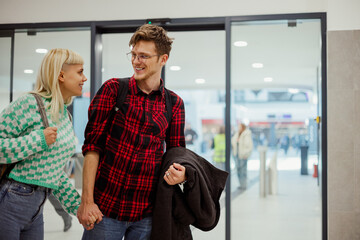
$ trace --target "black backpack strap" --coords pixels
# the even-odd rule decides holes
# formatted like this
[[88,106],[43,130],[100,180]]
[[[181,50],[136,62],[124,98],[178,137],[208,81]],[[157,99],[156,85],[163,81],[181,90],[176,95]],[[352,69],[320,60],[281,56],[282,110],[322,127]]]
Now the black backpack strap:
[[[117,79],[119,84],[117,91],[118,91],[116,97],[114,106],[111,110],[108,117],[107,116],[107,121],[106,125],[104,129],[104,133],[107,134],[108,134],[111,128],[111,126],[113,123],[116,113],[121,107],[126,98],[128,92],[129,86],[128,88],[130,78],[119,78]],[[101,139],[103,140],[99,140],[99,142],[106,141],[106,136],[102,136]]]
[[[117,95],[117,100],[114,109],[116,111],[118,111],[124,102],[126,98],[127,94],[129,90],[129,82],[130,78],[120,78],[118,79],[119,83],[119,87]],[[172,117],[172,108],[173,104],[172,103],[171,94],[169,90],[165,88],[164,87],[165,93],[166,108],[167,114],[167,120],[170,126],[171,121]]]
[[168,89],[164,88],[165,94],[165,100],[167,115],[168,127],[166,131],[166,137],[167,139],[170,135],[171,124],[172,118],[172,111],[173,105],[170,91]]
[[[113,114],[110,115],[111,121],[109,121],[111,125],[115,114],[120,108],[124,102],[128,93],[129,89],[129,82],[130,78],[120,78],[118,79],[119,83],[119,88],[118,90],[116,103],[115,105]],[[164,88],[165,94],[165,100],[167,115],[168,127],[167,132],[167,136],[169,133],[171,124],[172,116],[172,109],[173,105],[170,91],[168,89]]]
[[124,102],[126,98],[129,88],[129,79],[131,78],[120,78],[118,79],[119,83],[119,88],[118,90],[116,103],[114,108],[115,112],[118,111]]
[[164,87],[165,93],[166,108],[167,114],[167,120],[169,124],[169,128],[170,128],[170,124],[172,119],[172,109],[173,105],[172,103],[171,94],[169,90],[165,88]]

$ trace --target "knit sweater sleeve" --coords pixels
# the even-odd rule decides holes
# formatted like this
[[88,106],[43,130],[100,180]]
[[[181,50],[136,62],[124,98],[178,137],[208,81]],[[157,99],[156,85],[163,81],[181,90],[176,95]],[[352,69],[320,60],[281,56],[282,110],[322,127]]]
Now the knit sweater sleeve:
[[[38,112],[35,99],[29,94],[21,97],[12,103],[0,113],[0,164],[14,163],[22,160],[34,154],[45,150],[48,148],[43,131],[43,128],[40,127],[42,123],[39,118],[40,114]],[[40,126],[36,128],[32,127],[35,125]]]
[[58,199],[63,207],[67,212],[76,216],[78,208],[80,204],[80,196],[79,194],[73,185],[70,181],[68,177],[64,172],[60,178],[60,182],[59,187],[58,189],[53,191],[53,195]]

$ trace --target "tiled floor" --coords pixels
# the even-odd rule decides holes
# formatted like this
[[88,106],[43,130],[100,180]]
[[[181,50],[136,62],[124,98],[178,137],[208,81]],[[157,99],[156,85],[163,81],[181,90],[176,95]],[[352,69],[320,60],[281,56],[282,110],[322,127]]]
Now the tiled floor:
[[45,231],[45,235],[44,239],[47,240],[74,240],[81,239],[82,234],[83,230],[82,225],[80,225],[76,217],[73,216],[72,225],[72,227],[67,231],[69,232],[63,232],[63,228],[64,226],[62,218],[58,215],[56,213],[53,207],[50,203],[49,201],[46,201],[44,208],[44,215]]
[[[233,198],[231,208],[231,217],[232,221],[231,230],[231,239],[240,240],[258,240],[262,239],[277,240],[321,240],[321,196],[316,178],[311,177],[312,171],[307,175],[300,175],[299,169],[293,170],[290,166],[290,170],[279,170],[278,175],[278,193],[275,195],[268,195],[264,198],[259,197],[259,182],[255,181],[248,190]],[[73,218],[73,226],[68,232],[64,233],[62,220],[56,213],[49,202],[47,202],[44,209],[45,223],[45,240],[66,240],[81,239],[83,229],[74,216]],[[194,240],[218,240],[225,239],[225,211],[223,207],[219,223],[215,229],[206,233],[196,229],[193,230],[193,234]],[[278,159],[278,169],[287,164],[289,165],[298,164],[299,159],[279,156]]]

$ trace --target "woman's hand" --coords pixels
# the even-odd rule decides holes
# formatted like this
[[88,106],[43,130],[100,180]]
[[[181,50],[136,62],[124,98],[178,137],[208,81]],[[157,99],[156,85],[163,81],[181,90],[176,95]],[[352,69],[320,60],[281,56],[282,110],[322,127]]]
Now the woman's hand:
[[43,132],[44,132],[45,139],[48,146],[52,144],[56,141],[57,135],[57,128],[55,127],[50,127],[46,128]]

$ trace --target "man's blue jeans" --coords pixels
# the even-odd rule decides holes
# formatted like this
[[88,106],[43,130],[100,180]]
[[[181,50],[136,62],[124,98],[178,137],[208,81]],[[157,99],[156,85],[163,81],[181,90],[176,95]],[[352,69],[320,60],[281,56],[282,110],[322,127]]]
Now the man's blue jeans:
[[119,220],[106,217],[103,217],[103,220],[99,224],[95,224],[95,227],[91,230],[85,230],[82,239],[85,240],[96,240],[100,239],[105,240],[122,240],[124,236],[126,240],[149,240],[150,238],[152,226],[152,218],[148,217],[136,222],[117,221]]
[[51,190],[43,187],[38,187],[25,184],[10,180],[4,180],[0,185],[0,240],[17,240],[21,239],[32,240],[37,240],[45,238],[44,237],[43,206],[47,196]]

